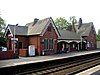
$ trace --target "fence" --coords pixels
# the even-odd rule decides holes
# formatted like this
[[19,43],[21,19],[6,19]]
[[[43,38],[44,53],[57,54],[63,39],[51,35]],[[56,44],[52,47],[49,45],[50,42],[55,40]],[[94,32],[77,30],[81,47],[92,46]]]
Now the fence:
[[9,59],[14,58],[14,52],[11,50],[7,51],[0,51],[0,60],[3,59]]

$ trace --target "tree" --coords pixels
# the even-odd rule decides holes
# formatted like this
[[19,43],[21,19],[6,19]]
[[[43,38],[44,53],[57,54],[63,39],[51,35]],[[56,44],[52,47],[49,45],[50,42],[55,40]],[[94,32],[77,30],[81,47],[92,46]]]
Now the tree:
[[6,24],[5,23],[5,22],[1,17],[0,15],[0,46],[6,46],[6,40],[7,42],[6,38],[3,38],[3,36]]
[[71,16],[69,19],[69,28],[68,29],[72,31],[76,32],[75,25],[77,22],[76,17],[75,16]]
[[54,20],[56,26],[57,26],[58,29],[62,30],[66,30],[68,27],[68,21],[63,17],[58,17],[60,18],[56,18],[55,22]]
[[6,43],[7,39],[2,37],[0,37],[0,46],[2,46],[6,47]]
[[76,33],[75,26],[74,26],[77,22],[76,17],[74,16],[72,16],[68,19],[70,20],[67,20],[63,17],[56,18],[55,22],[54,20],[56,26],[57,26],[58,29],[62,30],[66,30],[73,31],[73,29]]
[[97,42],[98,41],[100,41],[100,35],[96,35]]
[[69,24],[67,30],[72,31],[72,26],[73,25]]
[[96,36],[97,41],[100,41],[100,30],[99,28],[98,33]]
[[98,35],[100,35],[100,29],[98,29]]
[[1,17],[0,15],[0,36],[3,36],[4,30],[6,25],[5,22]]

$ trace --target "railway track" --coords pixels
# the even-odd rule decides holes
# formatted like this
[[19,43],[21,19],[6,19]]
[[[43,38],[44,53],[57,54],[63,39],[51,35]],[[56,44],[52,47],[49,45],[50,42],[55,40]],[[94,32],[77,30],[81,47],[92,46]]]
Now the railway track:
[[16,72],[16,75],[66,75],[64,74],[69,75],[71,75],[79,72],[89,68],[97,65],[100,64],[100,54],[98,53],[99,54],[84,55],[86,56],[77,57],[73,58],[75,57],[68,59],[64,59],[48,62],[46,62],[46,63],[42,65],[43,64],[38,65],[38,67],[31,68],[23,71],[21,72],[22,71],[18,72],[20,73]]

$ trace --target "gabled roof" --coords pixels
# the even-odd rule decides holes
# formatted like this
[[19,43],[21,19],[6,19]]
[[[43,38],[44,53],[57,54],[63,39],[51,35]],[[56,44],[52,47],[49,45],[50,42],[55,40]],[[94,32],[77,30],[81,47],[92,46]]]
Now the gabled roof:
[[75,25],[76,31],[77,32],[74,32],[66,30],[59,30],[59,31],[61,35],[62,36],[57,39],[62,39],[73,40],[73,39],[76,40],[81,39],[81,36],[89,36],[90,33],[93,26],[93,23],[91,22],[87,23],[83,23],[79,29],[78,28],[79,25]]
[[70,39],[74,40],[72,39],[79,40],[80,39],[80,35],[79,35],[76,33],[71,31],[65,30],[59,30],[61,37],[57,38],[60,39],[65,39],[70,40],[68,39],[72,40]]
[[36,35],[41,34],[41,33],[45,27],[48,23],[49,22],[49,18],[45,18],[47,19],[40,20],[34,25],[33,26],[33,22],[32,22],[28,24],[27,23],[28,29],[28,35]]
[[79,29],[78,30],[78,25],[76,25],[76,32],[81,36],[89,36],[90,32],[92,28],[93,24],[92,22],[88,23],[83,23]]
[[47,18],[44,18],[46,19],[38,20],[34,25],[34,22],[29,23],[25,25],[28,27],[28,35],[43,35],[43,33],[50,23],[52,23],[53,26],[58,36],[60,36],[60,35],[51,17]]
[[27,35],[27,30],[29,29],[25,26],[17,26],[9,24],[8,23],[7,30],[8,28],[13,35],[14,33],[14,27],[15,29],[15,35]]
[[32,22],[25,25],[27,26],[18,26],[12,25],[8,25],[7,28],[10,29],[11,33],[14,34],[14,26],[15,28],[15,35],[28,35],[26,36],[31,35],[43,35],[43,33],[49,24],[52,23],[53,26],[58,36],[60,36],[60,35],[51,17],[47,18],[44,18],[46,19],[38,20],[34,25],[34,22]]

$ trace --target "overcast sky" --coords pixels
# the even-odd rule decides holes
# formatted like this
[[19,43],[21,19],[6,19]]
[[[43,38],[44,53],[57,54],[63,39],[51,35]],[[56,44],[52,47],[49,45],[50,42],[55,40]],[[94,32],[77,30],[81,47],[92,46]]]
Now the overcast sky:
[[31,22],[36,18],[42,19],[48,17],[52,17],[54,19],[58,17],[65,17],[67,18],[71,16],[76,16],[77,18],[77,19],[81,17],[85,23],[88,22],[93,22],[97,32],[98,29],[100,29],[100,0],[0,0],[0,13],[2,17],[6,22],[8,24],[14,24],[18,23],[20,25],[25,25],[27,23]]

